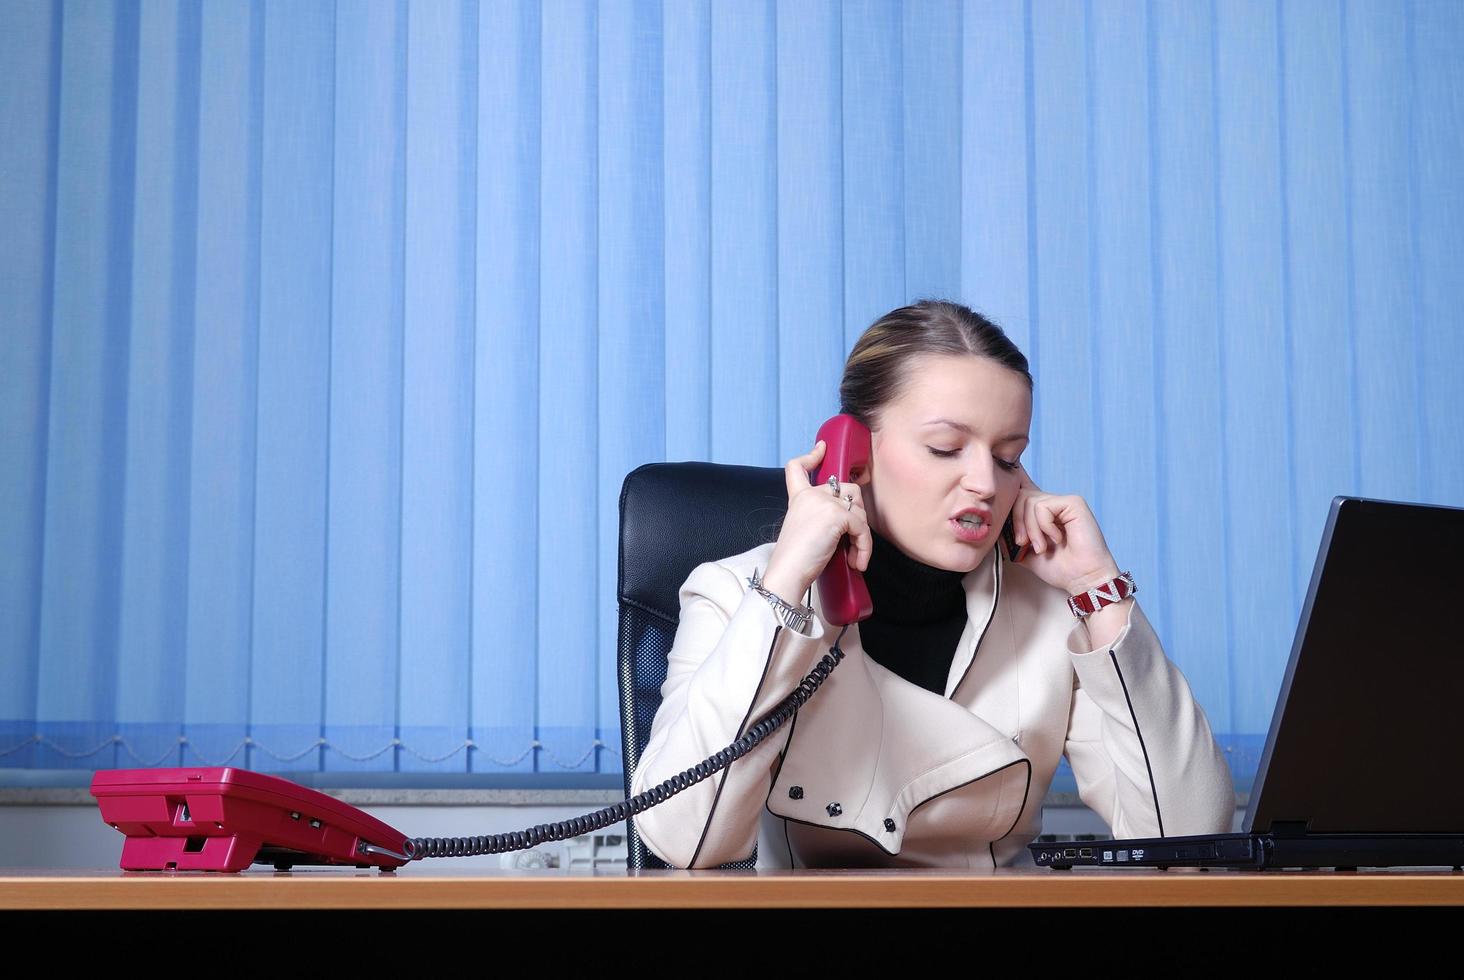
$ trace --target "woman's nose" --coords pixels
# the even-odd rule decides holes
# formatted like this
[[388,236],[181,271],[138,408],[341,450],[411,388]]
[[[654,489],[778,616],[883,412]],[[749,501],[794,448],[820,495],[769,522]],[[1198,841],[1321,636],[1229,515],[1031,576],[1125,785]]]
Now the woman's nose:
[[995,495],[995,463],[989,461],[984,464],[978,462],[967,468],[962,481],[962,487],[982,498],[989,498]]

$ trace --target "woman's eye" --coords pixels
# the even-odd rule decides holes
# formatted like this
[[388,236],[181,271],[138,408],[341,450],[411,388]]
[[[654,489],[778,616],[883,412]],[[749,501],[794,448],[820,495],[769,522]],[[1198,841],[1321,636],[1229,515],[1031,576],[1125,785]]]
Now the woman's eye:
[[[1003,459],[999,457],[994,457],[998,465],[1004,470],[1010,472],[1014,472],[1020,469],[1020,460],[1011,461]],[[960,449],[942,450],[931,447],[927,447],[930,453],[936,457],[945,458],[952,457],[958,453]]]

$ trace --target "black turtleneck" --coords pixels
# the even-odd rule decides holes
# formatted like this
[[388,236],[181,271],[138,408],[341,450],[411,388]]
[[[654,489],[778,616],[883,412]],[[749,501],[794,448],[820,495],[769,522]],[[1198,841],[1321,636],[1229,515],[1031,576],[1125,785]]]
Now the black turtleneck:
[[890,541],[872,531],[873,550],[865,577],[874,609],[872,616],[858,625],[863,650],[873,660],[912,683],[943,695],[951,664],[967,618],[962,573],[931,567],[908,556]]

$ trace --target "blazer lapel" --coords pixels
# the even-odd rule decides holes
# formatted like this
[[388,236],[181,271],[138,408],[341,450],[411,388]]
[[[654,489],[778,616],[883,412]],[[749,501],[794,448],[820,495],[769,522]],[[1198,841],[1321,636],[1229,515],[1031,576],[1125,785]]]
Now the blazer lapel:
[[999,540],[984,561],[962,579],[966,594],[967,624],[959,642],[951,666],[945,688],[945,696],[950,699],[968,675],[984,638],[991,628],[998,605],[1003,569]]

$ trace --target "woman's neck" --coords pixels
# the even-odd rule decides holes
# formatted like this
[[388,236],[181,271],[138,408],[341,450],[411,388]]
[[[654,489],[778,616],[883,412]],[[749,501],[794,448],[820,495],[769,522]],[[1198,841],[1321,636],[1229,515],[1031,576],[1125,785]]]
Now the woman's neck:
[[869,565],[865,575],[876,617],[893,622],[914,624],[931,622],[965,613],[964,573],[930,566],[907,555],[891,541],[871,529],[874,546]]

